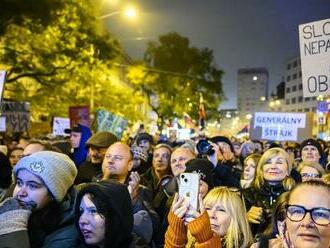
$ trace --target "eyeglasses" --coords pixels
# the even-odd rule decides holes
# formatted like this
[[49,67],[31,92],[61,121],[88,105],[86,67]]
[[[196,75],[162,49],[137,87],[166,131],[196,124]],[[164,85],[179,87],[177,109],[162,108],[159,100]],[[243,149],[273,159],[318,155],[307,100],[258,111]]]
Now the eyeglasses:
[[302,206],[296,205],[286,205],[286,214],[288,218],[289,219],[294,222],[298,222],[302,221],[305,217],[306,213],[310,213],[311,218],[315,224],[325,226],[330,224],[330,209],[322,208],[317,208],[307,209]]

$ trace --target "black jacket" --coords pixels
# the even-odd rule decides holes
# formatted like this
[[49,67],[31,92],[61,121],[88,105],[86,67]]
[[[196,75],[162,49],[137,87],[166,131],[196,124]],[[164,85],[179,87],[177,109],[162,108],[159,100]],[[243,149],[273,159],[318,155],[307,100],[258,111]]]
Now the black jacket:
[[286,192],[285,188],[283,187],[282,183],[277,184],[275,185],[271,185],[265,182],[265,184],[259,189],[257,189],[253,186],[249,188],[243,190],[243,193],[245,201],[247,211],[249,211],[252,206],[261,207],[263,210],[263,219],[259,225],[253,224],[252,223],[251,227],[253,234],[263,233],[267,227],[271,222],[272,210],[276,203],[277,199],[282,193]]

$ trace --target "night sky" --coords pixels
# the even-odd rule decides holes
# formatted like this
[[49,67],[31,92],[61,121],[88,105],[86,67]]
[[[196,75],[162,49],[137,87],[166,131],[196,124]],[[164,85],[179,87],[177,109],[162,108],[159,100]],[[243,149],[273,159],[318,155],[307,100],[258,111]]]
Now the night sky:
[[[139,10],[139,18],[133,22],[125,20],[119,16],[114,16],[106,20],[110,30],[118,37],[129,55],[134,59],[141,59],[146,47],[146,43],[150,40],[157,40],[159,35],[174,31],[190,39],[192,45],[200,48],[207,47],[214,51],[216,65],[224,71],[223,86],[228,101],[221,104],[221,108],[231,108],[237,105],[236,89],[237,85],[237,69],[248,67],[266,67],[270,75],[270,90],[274,90],[276,86],[282,79],[285,69],[285,61],[299,54],[298,24],[330,18],[330,0],[204,0],[139,0],[135,4]],[[102,13],[118,10],[124,5],[125,1],[105,0]]]

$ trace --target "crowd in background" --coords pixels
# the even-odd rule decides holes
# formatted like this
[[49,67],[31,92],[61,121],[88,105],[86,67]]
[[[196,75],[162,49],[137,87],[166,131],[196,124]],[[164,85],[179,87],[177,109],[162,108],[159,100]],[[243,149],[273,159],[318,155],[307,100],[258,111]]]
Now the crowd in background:
[[[55,140],[43,138],[36,139],[23,137],[17,140],[4,141],[0,149],[0,247],[124,247],[225,247],[229,248],[244,247],[307,247],[330,248],[330,143],[319,139],[307,139],[300,143],[251,140],[240,140],[223,136],[206,137],[202,135],[185,141],[179,141],[172,137],[168,139],[156,137],[142,131],[126,140],[120,140],[110,132],[98,132],[93,134],[89,128],[82,125],[77,125],[66,131],[71,135],[67,139]],[[183,172],[199,174],[199,193],[198,208],[193,207],[187,199],[178,195],[180,176]]]

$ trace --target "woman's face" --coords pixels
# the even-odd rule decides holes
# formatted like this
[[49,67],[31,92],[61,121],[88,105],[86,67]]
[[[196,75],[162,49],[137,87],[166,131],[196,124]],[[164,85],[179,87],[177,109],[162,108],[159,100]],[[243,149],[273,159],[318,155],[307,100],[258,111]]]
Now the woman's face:
[[85,194],[80,203],[80,210],[79,227],[82,234],[84,238],[86,244],[91,245],[100,246],[104,244],[105,234],[105,222],[104,218],[98,211],[96,207],[90,198],[90,194]]
[[25,169],[23,169],[18,171],[16,178],[16,183],[13,194],[13,197],[17,198],[22,205],[29,208],[36,209],[41,209],[45,207],[51,200],[51,198],[46,187],[41,179],[32,173]]
[[205,205],[205,209],[207,212],[209,216],[211,225],[211,229],[221,237],[225,236],[227,233],[229,226],[231,222],[231,217],[229,213],[225,208],[222,202],[218,201],[213,204],[209,204]]
[[[315,223],[311,218],[310,213],[306,213],[305,217],[301,221],[297,222],[291,221],[287,216],[286,222],[289,238],[295,248],[326,248],[330,247],[330,225],[321,226]],[[303,207],[309,210],[315,208],[323,208],[330,209],[330,194],[328,190],[322,187],[315,186],[303,185],[298,188],[293,192],[289,201],[289,205],[298,205]]]
[[246,164],[244,168],[244,179],[247,180],[252,180],[255,176],[256,169],[256,165],[253,159],[248,159],[246,162]]
[[199,193],[201,196],[203,200],[204,198],[208,192],[209,188],[207,183],[200,179],[199,182],[200,182],[199,187]]
[[318,172],[315,168],[308,166],[304,166],[301,171],[302,172],[300,172],[303,183],[305,181],[316,179],[321,177],[320,176]]
[[268,159],[263,166],[263,170],[264,180],[268,182],[277,182],[282,181],[286,178],[285,177],[289,175],[288,170],[288,165],[286,159],[280,154],[278,154]]

